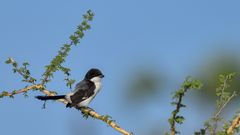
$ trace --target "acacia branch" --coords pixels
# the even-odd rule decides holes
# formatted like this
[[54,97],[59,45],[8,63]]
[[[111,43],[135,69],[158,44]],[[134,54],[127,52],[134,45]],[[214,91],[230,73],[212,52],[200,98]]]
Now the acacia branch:
[[[81,111],[83,115],[87,116],[91,116],[93,118],[98,119],[104,122],[108,125],[110,126],[117,131],[124,135],[133,135],[133,133],[131,133],[120,127],[115,121],[110,118],[110,116],[106,115],[101,115],[94,111],[89,108],[81,108],[80,111]],[[40,91],[48,96],[55,96],[56,94],[57,93],[49,90],[44,89],[44,86],[42,84],[38,84],[36,85],[32,85],[27,87],[14,92],[9,93],[7,92],[3,92],[5,93],[4,96],[11,96],[22,93],[26,92],[30,90],[36,89],[40,90]],[[67,101],[63,99],[60,99],[56,101],[58,101],[63,103],[65,104],[69,103]],[[76,108],[76,109],[80,110],[77,108]]]
[[180,109],[182,106],[182,99],[185,94],[185,92],[186,92],[188,88],[185,88],[183,92],[179,94],[179,97],[177,103],[176,108],[173,112],[173,117],[172,115],[173,121],[171,125],[171,135],[175,135],[176,133],[176,129],[175,124],[176,126],[176,120],[178,116],[176,115],[179,113]]
[[202,84],[199,80],[195,80],[190,77],[188,77],[183,83],[180,89],[176,91],[173,97],[173,99],[176,101],[172,102],[172,105],[175,105],[176,107],[174,111],[172,111],[172,115],[169,119],[168,121],[169,121],[171,127],[170,128],[170,133],[171,135],[175,135],[176,134],[180,132],[176,131],[176,124],[182,124],[184,120],[184,117],[180,115],[178,115],[180,111],[181,108],[186,107],[186,105],[182,104],[182,101],[184,96],[189,89],[200,89],[202,85]]
[[109,119],[109,116],[107,115],[101,115],[94,111],[88,108],[84,108],[80,110],[83,112],[81,113],[87,114],[94,118],[101,120],[106,123],[114,129],[119,132],[123,134],[124,135],[132,135],[134,134],[127,131],[122,128],[113,120]]
[[237,129],[240,125],[240,113],[232,122],[230,127],[228,128],[227,133],[229,135],[233,135],[235,131],[235,129]]
[[43,88],[43,85],[39,84],[34,85],[28,86],[24,88],[17,91],[15,90],[11,92],[3,91],[0,95],[1,98],[6,96],[11,97],[12,97],[17,94],[24,93],[30,90],[36,89],[40,89],[39,90]]
[[[90,116],[97,119],[101,120],[110,126],[117,131],[123,134],[124,135],[131,135],[133,134],[129,132],[120,127],[117,123],[110,119],[109,120],[109,116],[105,115],[101,115],[94,111],[88,108],[82,108],[80,109],[83,114],[86,115]],[[43,93],[49,96],[53,96],[57,94],[51,92],[48,90],[42,90]],[[69,103],[66,100],[62,99],[58,100],[58,101],[63,103],[65,104]],[[76,109],[78,109],[77,107]]]

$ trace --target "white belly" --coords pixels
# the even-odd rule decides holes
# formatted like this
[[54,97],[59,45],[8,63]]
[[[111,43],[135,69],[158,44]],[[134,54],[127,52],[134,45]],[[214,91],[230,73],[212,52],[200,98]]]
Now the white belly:
[[83,106],[87,107],[89,104],[94,98],[99,91],[100,91],[101,87],[101,82],[95,82],[95,86],[96,86],[94,93],[92,96],[84,100],[78,104],[79,107],[83,107]]
[[78,104],[79,107],[83,107],[83,106],[87,107],[91,101],[92,101],[94,97],[91,97],[79,103]]

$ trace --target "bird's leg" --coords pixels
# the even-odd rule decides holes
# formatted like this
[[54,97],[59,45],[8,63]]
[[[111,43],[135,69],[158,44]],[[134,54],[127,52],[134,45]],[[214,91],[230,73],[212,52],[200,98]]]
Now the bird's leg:
[[77,108],[80,112],[81,110],[81,112],[83,116],[83,117],[88,118],[88,116],[89,116],[91,111],[94,111],[92,108],[83,106],[80,107],[76,106],[76,110]]

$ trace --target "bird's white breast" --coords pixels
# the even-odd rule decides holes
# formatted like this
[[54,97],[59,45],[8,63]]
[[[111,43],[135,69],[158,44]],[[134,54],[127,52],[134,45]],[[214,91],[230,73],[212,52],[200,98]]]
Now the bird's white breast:
[[95,88],[94,93],[92,96],[87,99],[83,101],[78,104],[79,107],[84,106],[88,106],[91,101],[93,100],[96,95],[100,90],[102,86],[101,82],[101,78],[99,77],[95,77],[90,80],[95,84]]

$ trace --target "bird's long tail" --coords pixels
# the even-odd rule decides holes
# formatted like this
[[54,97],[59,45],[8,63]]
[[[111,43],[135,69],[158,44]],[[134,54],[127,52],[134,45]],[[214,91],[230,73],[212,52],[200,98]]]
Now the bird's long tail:
[[64,99],[65,97],[65,95],[58,95],[56,96],[36,96],[35,98],[39,99],[40,100],[53,100]]

